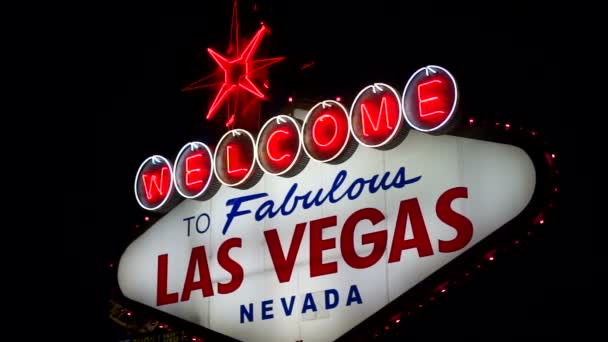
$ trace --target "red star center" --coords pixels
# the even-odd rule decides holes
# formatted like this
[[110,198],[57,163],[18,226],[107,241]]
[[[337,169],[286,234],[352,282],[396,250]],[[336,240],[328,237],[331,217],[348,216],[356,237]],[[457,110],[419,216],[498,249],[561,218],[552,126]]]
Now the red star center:
[[[265,99],[265,96],[250,78],[253,73],[272,64],[281,61],[283,57],[265,59],[261,60],[251,60],[261,41],[266,30],[266,26],[262,25],[253,38],[239,56],[231,60],[221,55],[211,48],[206,49],[224,73],[224,80],[214,100],[210,107],[206,118],[211,120],[217,111],[230,95],[236,93],[239,87],[261,99]],[[203,82],[209,78],[207,77],[193,83],[183,90],[192,90],[214,85]],[[232,124],[235,115],[232,115],[226,125]]]
[[251,58],[257,49],[266,29],[263,25],[237,59],[229,60],[210,48],[207,49],[211,56],[218,64],[220,68],[224,71],[225,77],[224,81],[213,102],[210,108],[206,118],[211,119],[219,107],[224,101],[228,94],[233,91],[238,86],[260,98],[264,98],[264,95],[252,81],[249,77],[250,73],[253,71]]

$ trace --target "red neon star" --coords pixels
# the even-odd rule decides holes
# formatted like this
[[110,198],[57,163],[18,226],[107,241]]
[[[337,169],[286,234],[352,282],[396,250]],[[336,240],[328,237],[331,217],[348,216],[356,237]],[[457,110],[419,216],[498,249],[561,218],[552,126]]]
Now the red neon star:
[[[236,57],[231,59],[223,56],[211,48],[207,49],[208,53],[215,61],[224,73],[224,79],[212,103],[206,116],[208,120],[212,119],[218,110],[231,94],[234,100],[233,110],[236,111],[239,88],[245,90],[250,93],[261,99],[265,99],[265,96],[251,79],[253,73],[280,61],[285,57],[272,58],[260,60],[251,60],[261,41],[267,29],[263,24],[243,51],[239,54],[238,19],[235,0],[233,11],[232,25],[231,30],[235,35],[231,37],[231,42],[228,52],[233,51],[233,39],[236,44]],[[209,78],[216,75],[221,71],[219,69],[217,72],[201,79],[189,85],[183,89],[185,91],[198,89],[215,85],[219,83],[205,83]],[[230,113],[226,126],[231,126],[234,122],[234,113]]]

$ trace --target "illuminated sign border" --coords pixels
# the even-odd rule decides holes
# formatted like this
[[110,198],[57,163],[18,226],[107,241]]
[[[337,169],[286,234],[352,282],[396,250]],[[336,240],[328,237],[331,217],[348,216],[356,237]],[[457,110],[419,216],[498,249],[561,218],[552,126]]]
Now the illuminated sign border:
[[[446,69],[440,66],[434,65],[429,65],[419,69],[413,73],[406,84],[401,97],[401,110],[409,126],[419,131],[424,132],[432,132],[437,131],[446,125],[451,119],[455,112],[458,101],[458,87],[455,79],[451,73]],[[426,129],[419,127],[409,120],[408,115],[405,109],[405,97],[408,89],[413,79],[421,72],[425,71],[435,73],[432,68],[436,68],[446,73],[450,78],[453,83],[454,91],[454,100],[450,112],[444,120],[440,124],[435,127],[430,129]]]
[[[452,74],[444,68],[438,66],[430,65],[419,69],[409,78],[403,90],[403,93],[401,97],[397,93],[396,89],[385,83],[375,83],[362,89],[357,95],[350,108],[350,111],[346,111],[346,108],[341,104],[335,101],[329,100],[319,102],[309,110],[305,117],[303,124],[299,126],[299,121],[294,120],[292,117],[285,115],[280,115],[267,120],[259,131],[255,140],[253,135],[247,131],[242,129],[237,129],[226,132],[219,141],[218,146],[222,144],[227,135],[232,133],[234,138],[234,136],[236,131],[243,131],[247,133],[254,149],[252,156],[251,165],[250,169],[247,173],[240,181],[230,184],[223,182],[216,167],[217,149],[213,154],[211,158],[211,167],[213,170],[207,178],[207,183],[202,190],[200,190],[195,196],[187,196],[179,189],[177,176],[179,161],[186,148],[194,143],[202,144],[207,150],[209,156],[211,156],[211,152],[206,144],[199,142],[192,142],[185,145],[182,148],[179,152],[174,162],[174,168],[172,169],[170,164],[167,159],[161,156],[153,156],[148,158],[143,162],[138,171],[135,184],[136,198],[141,207],[150,210],[154,210],[166,205],[166,203],[174,194],[171,190],[171,186],[175,186],[179,194],[186,198],[192,198],[200,196],[209,190],[209,186],[213,179],[214,175],[215,175],[219,182],[230,187],[236,188],[240,185],[244,183],[252,182],[252,174],[260,171],[255,169],[257,164],[262,171],[271,175],[275,175],[279,176],[288,172],[294,168],[294,166],[298,164],[298,161],[301,157],[300,151],[303,147],[306,154],[312,159],[322,162],[329,162],[338,158],[343,155],[344,151],[351,141],[348,135],[352,134],[357,142],[357,143],[367,147],[375,148],[389,144],[394,141],[400,143],[401,139],[394,139],[400,137],[397,131],[405,133],[410,129],[413,129],[422,132],[431,132],[438,131],[443,128],[454,119],[455,114],[458,103],[458,86]],[[413,117],[411,122],[406,111],[406,94],[411,95],[407,93],[410,86],[414,85],[413,80],[418,77],[424,69],[427,73],[427,78],[429,75],[429,70],[434,73],[438,72],[432,70],[436,68],[443,71],[449,76],[452,82],[452,86],[454,89],[454,93],[452,105],[448,115],[436,125],[432,125],[432,128],[424,129],[415,124],[416,120]],[[392,91],[397,101],[399,118],[396,126],[389,136],[384,139],[381,143],[373,145],[365,143],[358,138],[354,131],[354,128],[352,124],[353,115],[353,109],[356,109],[355,106],[364,92],[369,90],[368,87],[377,87],[382,90],[381,86],[385,86]],[[338,151],[332,153],[331,157],[321,160],[315,158],[308,152],[305,140],[304,129],[311,115],[318,106],[330,103],[328,102],[338,104],[343,111],[347,116],[347,133],[341,146]],[[282,171],[273,173],[266,169],[258,153],[264,153],[261,151],[266,151],[268,156],[269,154],[268,150],[268,139],[265,146],[259,146],[264,131],[275,118],[279,124],[282,117],[290,119],[292,123],[295,123],[296,130],[299,135],[298,140],[298,145],[296,155],[286,168]],[[159,205],[152,209],[146,208],[140,201],[140,196],[143,200],[144,197],[138,195],[138,189],[141,190],[141,186],[138,187],[138,180],[141,175],[141,173],[151,158],[153,159],[158,157],[162,158],[169,168],[169,176],[173,177],[170,185],[165,197]],[[403,113],[405,120],[410,127],[405,128],[403,123],[400,117],[402,112]],[[314,138],[314,130],[311,129],[311,138]],[[510,126],[508,123],[504,125],[507,131]],[[326,144],[330,144],[336,136],[335,136]],[[262,316],[262,320],[266,319],[263,311]],[[472,117],[468,123],[474,123]],[[540,215],[540,224],[544,224]],[[315,145],[326,146],[318,143]],[[420,84],[420,79],[416,82]],[[418,102],[422,100],[418,97]],[[531,135],[535,135],[534,130]],[[555,188],[554,192],[557,192],[557,188]],[[397,319],[396,323],[399,323],[399,319]],[[375,250],[376,245],[374,245],[374,250],[372,254]],[[276,272],[277,266],[274,265]],[[443,294],[444,289],[440,290]],[[198,218],[196,222],[198,227]],[[422,117],[421,113],[417,113]],[[493,260],[492,256],[489,260]],[[311,278],[315,276],[311,274]],[[430,300],[434,300],[432,296]],[[264,306],[261,310],[265,310]],[[384,330],[388,330],[387,326]],[[387,120],[387,127],[388,125],[388,118]],[[321,251],[321,256],[322,254],[323,248]],[[202,275],[198,274],[201,278]],[[323,116],[322,112],[320,116]],[[332,116],[334,119],[336,116]],[[363,130],[359,130],[360,133]],[[236,133],[236,134],[240,135],[240,133]],[[209,219],[208,215],[206,219]],[[188,226],[190,223],[188,220]],[[189,225],[187,229],[190,229]],[[237,246],[241,248],[241,245]],[[252,316],[253,314],[253,308],[252,310]],[[249,320],[253,322],[253,319]],[[368,255],[366,258],[371,256]],[[427,127],[429,126],[421,125]],[[404,129],[407,131],[402,131]],[[552,155],[553,159],[554,155]],[[273,159],[275,158],[269,157]]]

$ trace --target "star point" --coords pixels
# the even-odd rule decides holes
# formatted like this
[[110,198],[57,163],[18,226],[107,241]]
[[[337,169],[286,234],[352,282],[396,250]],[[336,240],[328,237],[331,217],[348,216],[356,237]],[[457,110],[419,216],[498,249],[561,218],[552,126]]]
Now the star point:
[[[283,57],[270,58],[261,60],[251,60],[259,46],[267,29],[263,23],[260,28],[241,53],[237,50],[234,58],[224,56],[211,48],[206,49],[210,56],[217,64],[224,74],[224,79],[212,103],[206,116],[207,120],[211,120],[230,95],[235,95],[238,102],[238,92],[240,88],[262,100],[267,97],[253,81],[251,77],[253,73],[283,60]],[[193,90],[217,84],[206,84],[203,82],[211,76],[207,76],[193,83],[183,89],[184,91]],[[234,113],[229,113],[229,122],[234,123]]]

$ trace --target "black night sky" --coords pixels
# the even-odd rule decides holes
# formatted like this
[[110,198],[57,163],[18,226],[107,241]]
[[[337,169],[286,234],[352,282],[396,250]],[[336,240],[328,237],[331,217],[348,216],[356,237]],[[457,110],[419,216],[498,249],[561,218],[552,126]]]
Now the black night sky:
[[[421,67],[431,64],[444,66],[454,74],[461,92],[460,113],[482,119],[512,121],[537,130],[555,151],[561,151],[562,124],[553,118],[562,111],[559,100],[560,78],[554,71],[563,61],[558,57],[563,28],[550,8],[519,2],[495,1],[478,4],[393,1],[379,0],[357,4],[353,2],[241,0],[239,8],[242,36],[249,39],[263,21],[273,31],[263,39],[259,52],[267,57],[286,56],[285,61],[270,67],[270,101],[264,104],[264,115],[274,115],[286,104],[288,95],[298,98],[334,98],[341,95],[347,104],[365,86],[374,82],[385,82],[401,90],[412,73]],[[204,116],[209,104],[209,91],[181,92],[182,88],[191,82],[214,71],[216,66],[206,53],[207,46],[224,53],[228,44],[232,5],[230,0],[185,5],[145,3],[137,7],[92,7],[82,12],[80,22],[90,30],[79,54],[84,57],[78,64],[91,87],[85,88],[87,124],[101,135],[94,145],[98,151],[97,157],[112,164],[112,169],[97,170],[103,181],[98,200],[104,209],[95,209],[95,261],[100,279],[94,307],[99,308],[100,329],[110,328],[106,307],[110,288],[116,281],[107,266],[116,262],[126,246],[138,234],[133,231],[134,224],[142,224],[146,213],[137,206],[132,189],[133,180],[140,162],[152,154],[172,156],[187,142],[193,140],[214,143],[225,129],[222,125],[205,122]],[[458,288],[451,297],[423,312],[398,336],[479,338],[490,337],[559,336],[562,329],[569,329],[569,318],[575,315],[574,298],[564,295],[575,281],[562,271],[566,225],[554,223],[524,248],[507,254],[490,269]],[[314,65],[304,70],[299,68],[312,61]]]

